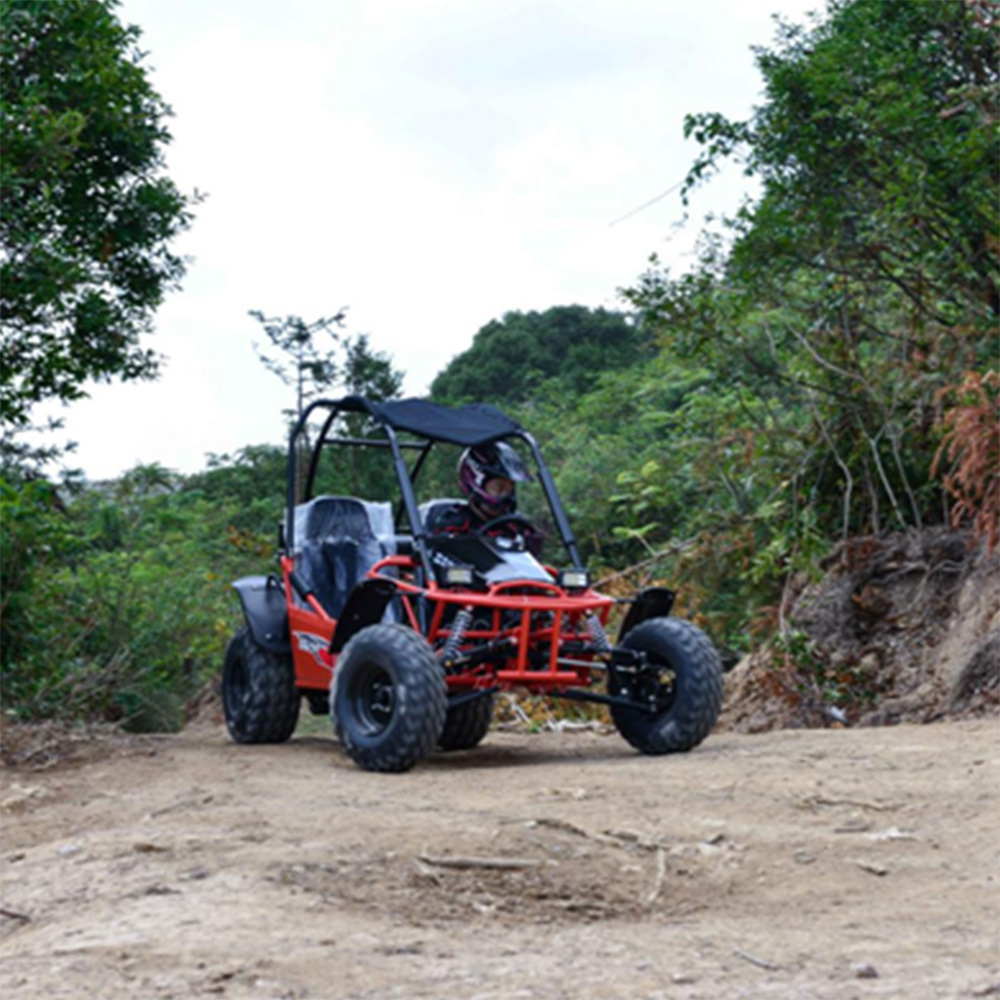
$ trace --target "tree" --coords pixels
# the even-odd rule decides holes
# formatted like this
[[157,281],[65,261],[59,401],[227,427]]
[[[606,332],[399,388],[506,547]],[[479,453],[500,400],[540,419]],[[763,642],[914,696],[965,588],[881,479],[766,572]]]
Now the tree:
[[[638,413],[622,425],[627,436],[605,464],[617,473],[615,534],[665,555],[658,563],[704,613],[725,617],[731,630],[744,631],[759,608],[763,621],[781,621],[788,584],[811,572],[838,539],[970,519],[990,541],[997,534],[995,491],[998,250],[998,165],[995,146],[999,98],[997,7],[981,0],[898,3],[881,0],[831,0],[824,18],[802,27],[782,23],[774,46],[756,50],[766,96],[745,122],[710,113],[688,117],[685,131],[703,145],[687,185],[701,183],[724,159],[735,159],[760,180],[762,192],[720,230],[704,237],[697,266],[678,278],[655,263],[626,295],[644,327],[657,336],[668,374],[646,365],[629,392]],[[668,377],[682,388],[681,399],[666,406],[653,400]]]
[[25,425],[31,406],[45,399],[71,400],[83,396],[86,380],[151,378],[157,374],[158,358],[139,343],[166,291],[177,286],[185,270],[183,260],[169,250],[170,241],[190,224],[189,199],[162,173],[164,147],[171,137],[164,124],[171,111],[149,83],[137,44],[140,29],[120,24],[113,12],[117,0],[20,0],[0,4],[0,118],[4,152],[0,165],[0,419],[11,425]]
[[345,346],[345,358],[343,368],[343,384],[349,393],[364,396],[374,401],[390,400],[399,396],[403,383],[403,373],[392,366],[391,359],[383,352],[371,350],[368,334],[361,334],[349,339]]
[[[262,324],[271,346],[277,350],[277,356],[265,354],[255,345],[259,357],[266,368],[295,390],[296,407],[284,411],[293,424],[297,422],[313,400],[328,395],[338,386],[348,394],[364,396],[376,402],[397,397],[402,387],[403,373],[394,368],[388,354],[372,350],[368,335],[342,336],[339,329],[343,324],[346,309],[335,315],[308,323],[292,314],[283,319],[267,318],[258,310],[249,314]],[[355,494],[386,488],[385,473],[389,467],[359,456],[356,449],[352,449],[349,470],[324,483],[324,492],[348,492]],[[354,414],[339,417],[339,425],[350,437],[363,433],[368,421],[365,416]],[[301,487],[306,458],[304,452],[298,455],[297,482]],[[305,452],[309,450],[310,430],[307,426],[300,441]],[[325,347],[319,342],[324,334],[330,338]]]
[[[265,510],[247,523],[244,497],[221,487],[213,499],[158,465],[139,466],[113,481],[83,488],[71,497],[43,481],[10,481],[0,473],[0,543],[5,554],[0,570],[0,678],[7,708],[24,718],[103,719],[142,729],[176,728],[184,722],[186,703],[217,670],[239,611],[231,596],[230,580],[265,570],[273,559],[275,512],[267,517],[265,536],[253,529]],[[274,499],[280,504],[280,480]]]
[[599,371],[626,367],[652,352],[652,344],[646,334],[617,312],[574,305],[553,307],[543,312],[508,312],[500,320],[492,320],[476,333],[471,347],[454,358],[432,383],[431,396],[450,401],[483,401],[517,403],[529,399],[545,381],[559,376],[575,394],[592,387]]
[[[341,366],[338,359],[342,346],[341,339],[337,329],[343,325],[344,309],[330,317],[322,318],[308,324],[298,316],[290,315],[284,318],[267,318],[260,310],[251,310],[249,314],[261,324],[272,348],[278,352],[276,356],[266,353],[255,343],[255,350],[263,365],[281,380],[284,385],[294,388],[296,406],[284,411],[293,423],[299,419],[311,400],[321,395],[341,377]],[[328,335],[333,345],[324,349],[319,343],[321,333]]]
[[[294,388],[297,406],[284,412],[294,421],[298,420],[310,402],[340,385],[350,394],[364,395],[375,401],[393,398],[400,393],[404,375],[392,366],[391,360],[384,352],[372,351],[368,334],[344,337],[338,332],[343,325],[346,309],[332,316],[307,323],[298,316],[290,315],[283,319],[266,317],[260,310],[252,310],[249,314],[262,325],[271,347],[277,351],[277,355],[265,354],[258,345],[254,345],[260,361],[287,386]],[[320,343],[322,333],[330,338],[325,349]]]
[[876,0],[830,0],[827,19],[808,30],[782,24],[775,48],[756,52],[767,98],[744,123],[713,114],[691,116],[685,130],[705,146],[687,181],[694,185],[724,157],[737,157],[762,181],[762,195],[730,221],[731,242],[708,242],[698,270],[675,281],[654,268],[629,297],[677,359],[693,359],[724,378],[735,407],[718,424],[717,440],[744,432],[766,451],[789,510],[811,505],[825,531],[875,532],[942,520],[945,503],[929,469],[942,431],[939,391],[960,382],[962,370],[996,365],[998,270],[996,233],[1000,225],[995,147],[998,89],[996,11],[979,0],[910,4]]
[[950,329],[969,323],[993,330],[1000,307],[997,234],[1000,224],[996,138],[1000,81],[997,6],[986,0],[940,0],[934,3],[899,3],[892,0],[829,0],[829,18],[810,31],[782,24],[776,48],[756,50],[767,99],[746,122],[733,122],[716,113],[688,116],[684,132],[706,147],[686,179],[689,189],[726,157],[737,157],[763,184],[763,197],[734,220],[735,243],[727,270],[762,293],[784,285],[790,276],[805,271],[831,283],[830,299],[838,298],[846,284],[873,290],[915,311],[915,320]]

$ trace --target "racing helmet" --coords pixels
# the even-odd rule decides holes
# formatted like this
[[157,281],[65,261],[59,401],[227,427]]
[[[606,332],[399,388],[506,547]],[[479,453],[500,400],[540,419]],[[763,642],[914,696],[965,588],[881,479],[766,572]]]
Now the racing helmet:
[[496,496],[486,490],[487,483],[494,479],[506,479],[513,483],[533,480],[515,450],[504,442],[494,442],[489,444],[470,448],[463,453],[458,464],[458,476],[460,489],[476,512],[488,518],[494,518],[514,512],[517,508],[516,489],[512,488],[505,496]]

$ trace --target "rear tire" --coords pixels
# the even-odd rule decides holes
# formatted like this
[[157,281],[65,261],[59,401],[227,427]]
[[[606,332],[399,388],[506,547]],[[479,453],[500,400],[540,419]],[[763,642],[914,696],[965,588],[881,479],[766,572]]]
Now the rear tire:
[[488,695],[466,703],[447,709],[444,728],[438,741],[438,747],[445,751],[451,751],[469,749],[479,744],[488,733],[493,718],[493,695]]
[[228,731],[235,742],[244,744],[285,742],[290,738],[297,724],[301,697],[296,687],[291,657],[273,653],[257,644],[245,625],[235,633],[226,650],[222,682],[223,707]]
[[383,623],[364,628],[351,639],[339,657],[335,668],[331,704],[336,733],[349,757],[365,770],[385,772],[404,772],[425,759],[435,748],[444,728],[446,711],[446,686],[443,672],[428,643],[420,634],[405,626]]
[[690,622],[678,619],[661,617],[646,620],[628,632],[622,646],[647,653],[648,666],[635,677],[623,672],[620,686],[609,681],[609,693],[657,705],[658,711],[651,712],[615,705],[611,707],[612,719],[619,732],[628,743],[643,753],[652,755],[688,751],[702,742],[712,729],[720,713],[723,693],[723,678],[719,655],[703,632]]

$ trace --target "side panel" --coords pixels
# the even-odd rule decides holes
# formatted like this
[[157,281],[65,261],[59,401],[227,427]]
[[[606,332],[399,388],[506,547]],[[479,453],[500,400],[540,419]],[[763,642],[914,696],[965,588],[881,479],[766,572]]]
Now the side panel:
[[651,587],[638,592],[621,626],[618,639],[620,643],[630,630],[640,623],[650,618],[668,616],[671,610],[676,596],[674,591],[663,587]]
[[290,652],[290,640],[284,590],[279,580],[274,575],[245,577],[234,582],[233,586],[239,596],[247,623],[254,639],[260,646],[275,653],[286,654]]
[[332,660],[328,650],[333,631],[333,622],[329,619],[318,615],[310,609],[293,607],[290,612],[290,627],[293,658],[297,685],[301,688],[328,690],[332,672]]

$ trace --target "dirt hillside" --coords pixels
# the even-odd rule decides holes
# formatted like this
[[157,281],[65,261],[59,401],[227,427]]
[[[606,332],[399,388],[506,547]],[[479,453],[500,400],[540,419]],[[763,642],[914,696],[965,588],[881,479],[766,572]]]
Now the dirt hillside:
[[793,581],[770,632],[784,632],[784,641],[761,646],[729,675],[722,727],[750,733],[779,728],[828,726],[832,724],[882,725],[994,714],[1000,709],[1000,553],[987,554],[964,533],[938,528],[880,538],[856,538],[838,548],[825,564],[821,579]]
[[402,777],[357,770],[326,732],[324,720],[305,719],[290,744],[274,747],[236,747],[219,726],[207,722],[175,737],[92,740],[67,759],[41,743],[4,772],[0,786],[2,905],[0,996],[13,998],[312,998],[316,1000],[717,1000],[722,997],[940,999],[997,996],[1000,988],[1000,730],[996,719],[883,728],[715,734],[691,754],[664,758],[637,757],[617,736],[591,732],[491,733],[477,750],[438,756]]

